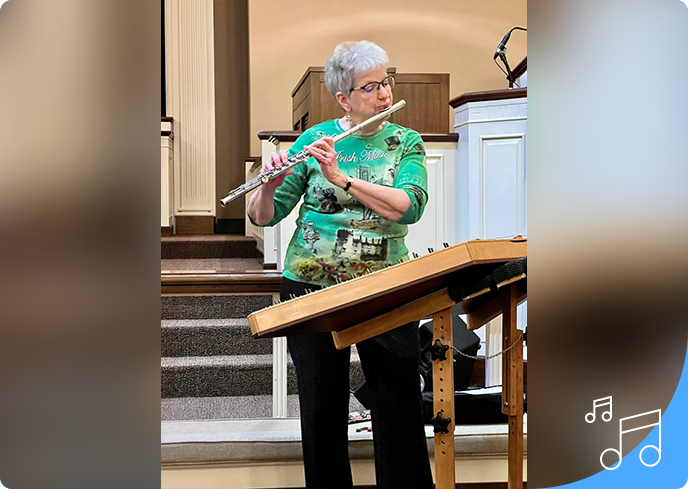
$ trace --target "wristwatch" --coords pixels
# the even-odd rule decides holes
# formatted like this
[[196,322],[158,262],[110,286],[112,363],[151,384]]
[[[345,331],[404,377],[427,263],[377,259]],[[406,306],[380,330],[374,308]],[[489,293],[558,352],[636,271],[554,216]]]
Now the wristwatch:
[[348,193],[349,190],[354,180],[355,179],[351,176],[347,176],[347,183],[343,190]]

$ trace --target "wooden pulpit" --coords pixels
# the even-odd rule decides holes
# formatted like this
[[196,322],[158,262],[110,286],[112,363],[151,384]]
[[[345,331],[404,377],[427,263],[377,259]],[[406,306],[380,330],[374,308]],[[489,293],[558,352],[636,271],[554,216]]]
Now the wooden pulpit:
[[252,313],[248,318],[253,337],[270,337],[310,332],[331,332],[337,349],[341,349],[410,322],[433,316],[433,343],[438,344],[438,359],[433,362],[433,392],[435,419],[435,472],[437,489],[451,489],[455,488],[453,343],[452,334],[452,311],[468,315],[468,329],[476,329],[503,314],[503,341],[504,345],[502,411],[509,419],[509,452],[508,489],[523,489],[523,345],[516,327],[516,307],[527,298],[526,273],[499,273],[505,263],[527,257],[527,239],[519,236],[511,239],[469,241],[442,249],[341,283]]

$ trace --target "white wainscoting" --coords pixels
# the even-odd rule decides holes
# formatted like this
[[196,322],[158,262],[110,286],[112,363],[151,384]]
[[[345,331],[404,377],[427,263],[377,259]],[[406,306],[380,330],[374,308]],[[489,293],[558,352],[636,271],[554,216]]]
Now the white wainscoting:
[[409,226],[406,244],[410,252],[415,252],[421,255],[428,253],[428,247],[437,250],[441,248],[445,242],[451,245],[458,244],[458,235],[455,180],[456,166],[455,162],[457,147],[457,143],[425,143],[426,155],[426,165],[428,173],[428,191],[429,199],[422,217],[418,222]]
[[[478,102],[469,102],[455,109],[455,132],[459,133],[461,143],[457,155],[456,187],[458,196],[459,241],[527,235],[527,98],[518,98],[500,101]],[[481,354],[492,355],[502,350],[501,316],[476,332],[481,338]],[[501,355],[486,362],[486,386],[501,385]],[[527,310],[525,302],[518,310],[518,327],[523,329],[527,319]],[[524,359],[528,350],[524,347]]]

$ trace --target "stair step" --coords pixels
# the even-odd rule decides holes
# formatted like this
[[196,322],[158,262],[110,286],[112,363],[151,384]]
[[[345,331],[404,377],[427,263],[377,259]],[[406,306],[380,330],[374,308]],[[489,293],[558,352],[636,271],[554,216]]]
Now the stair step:
[[272,355],[239,355],[235,356],[168,357],[161,358],[161,398],[243,396],[270,395],[272,391]]
[[256,339],[251,336],[250,327],[246,318],[228,318],[224,319],[161,320],[161,357],[179,357],[231,355],[268,355],[272,353],[272,339]]
[[177,258],[175,259],[161,259],[161,272],[168,273],[177,271],[220,272],[231,272],[253,270],[263,270],[262,260],[255,258],[193,258],[185,259]]
[[[350,383],[350,389],[353,390],[357,389],[365,380],[359,357],[355,351],[352,351],[350,359],[350,371],[349,375]],[[289,395],[294,394],[298,394],[298,382],[297,384],[295,369],[291,358],[289,355],[287,365],[287,392]]]
[[165,320],[172,319],[204,319],[227,318],[246,318],[251,312],[270,306],[272,302],[272,295],[218,295],[194,296],[162,295],[161,300],[161,319]]
[[256,396],[212,397],[193,397],[161,399],[161,421],[176,420],[236,419],[243,418],[272,418],[272,408],[273,400],[271,395],[258,395]]
[[[168,398],[161,400],[161,421],[182,420],[240,419],[253,418],[272,418],[273,399],[271,395],[260,395],[256,396]],[[287,417],[299,418],[300,409],[298,395],[287,395]],[[350,397],[349,412],[361,411],[365,409],[352,394]]]
[[239,235],[213,235],[191,236],[181,236],[161,237],[161,259],[234,258],[255,258],[262,259],[262,254],[257,248],[257,243],[255,239]]
[[[213,356],[178,357],[161,357],[161,398],[199,397],[268,395],[272,393],[272,355],[219,355]],[[363,375],[358,356],[352,354],[350,366],[350,386],[353,391],[363,382]],[[291,395],[299,393],[293,361],[289,357],[287,365],[287,394]]]

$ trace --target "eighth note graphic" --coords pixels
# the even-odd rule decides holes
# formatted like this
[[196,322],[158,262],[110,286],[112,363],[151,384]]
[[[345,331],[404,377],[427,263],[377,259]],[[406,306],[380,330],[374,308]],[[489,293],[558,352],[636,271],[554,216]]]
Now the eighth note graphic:
[[[658,446],[647,445],[640,450],[639,458],[642,464],[650,468],[655,466],[661,461],[661,409],[652,411],[620,419],[619,424],[619,450],[611,448],[604,450],[600,456],[600,461],[603,467],[608,470],[616,470],[621,464],[623,455],[622,454],[622,440],[623,434],[646,428],[650,428],[655,426],[659,426],[659,441]],[[652,415],[657,414],[657,422],[634,428],[623,430],[623,422],[626,421],[647,415]],[[617,465],[613,467],[608,467],[604,464],[603,459],[604,454],[609,451],[615,452],[620,457]],[[645,463],[643,459],[643,452],[649,448],[653,448],[658,454],[658,460],[652,464]]]
[[603,406],[609,405],[609,410],[602,413],[602,417],[603,421],[608,422],[612,419],[612,396],[599,399],[593,401],[593,413],[587,413],[585,417],[586,422],[591,423],[595,422],[596,416],[596,409]]

